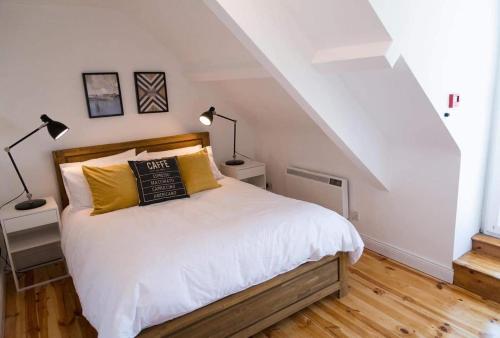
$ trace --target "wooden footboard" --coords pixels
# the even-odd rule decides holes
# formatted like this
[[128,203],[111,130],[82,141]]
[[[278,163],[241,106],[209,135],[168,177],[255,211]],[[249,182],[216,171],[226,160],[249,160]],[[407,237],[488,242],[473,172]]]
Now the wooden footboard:
[[346,294],[347,290],[346,270],[347,256],[344,252],[333,256],[328,256],[317,262],[311,262],[304,264],[289,272],[278,276],[268,281],[227,297],[183,316],[156,326],[146,329],[138,336],[143,338],[150,337],[247,337],[253,335],[330,294],[337,292],[340,297]]

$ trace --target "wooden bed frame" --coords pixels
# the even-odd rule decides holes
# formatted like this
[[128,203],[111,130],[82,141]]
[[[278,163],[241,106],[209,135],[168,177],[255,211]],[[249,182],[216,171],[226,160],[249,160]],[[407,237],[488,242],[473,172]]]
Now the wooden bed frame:
[[[138,337],[247,337],[257,333],[328,295],[335,293],[341,298],[347,291],[347,278],[346,274],[347,254],[342,252],[334,256],[327,256],[319,261],[306,263],[286,273],[280,275],[270,280],[229,296],[190,313],[142,331]],[[116,154],[133,148],[137,148],[137,153],[144,151],[159,151],[197,145],[208,146],[210,142],[208,132],[196,133],[118,143],[54,151],[53,155],[63,208],[68,205],[68,200],[63,183],[59,164],[83,161],[104,156]]]

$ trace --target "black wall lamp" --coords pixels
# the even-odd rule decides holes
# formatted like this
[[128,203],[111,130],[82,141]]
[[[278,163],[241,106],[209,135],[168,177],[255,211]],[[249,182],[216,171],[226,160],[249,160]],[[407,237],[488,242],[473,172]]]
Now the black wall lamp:
[[244,161],[236,158],[236,130],[237,120],[226,117],[217,113],[216,112],[214,107],[210,107],[209,110],[201,114],[199,118],[200,122],[205,125],[210,126],[213,122],[213,117],[216,116],[233,122],[233,131],[234,129],[233,138],[233,159],[225,162],[226,165],[241,165],[245,163]]
[[66,133],[70,129],[63,124],[63,123],[53,120],[44,114],[40,118],[43,123],[39,127],[8,147],[5,148],[5,149],[20,180],[22,184],[28,200],[19,203],[14,207],[18,210],[27,210],[37,208],[42,206],[46,204],[46,200],[42,199],[32,199],[32,195],[29,191],[19,170],[10,151],[14,147],[26,139],[40,130],[46,127],[51,137],[56,140]]

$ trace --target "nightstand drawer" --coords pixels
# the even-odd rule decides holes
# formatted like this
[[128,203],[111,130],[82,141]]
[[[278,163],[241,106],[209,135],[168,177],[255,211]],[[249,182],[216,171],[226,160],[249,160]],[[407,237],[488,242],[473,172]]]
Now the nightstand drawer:
[[52,223],[57,223],[59,222],[56,210],[49,210],[43,212],[25,216],[8,219],[4,220],[4,224],[3,225],[6,233],[9,233],[23,230],[35,227]]
[[265,173],[265,167],[263,166],[259,166],[255,167],[238,170],[237,172],[237,177],[235,178],[242,180],[251,177],[253,177],[266,174]]

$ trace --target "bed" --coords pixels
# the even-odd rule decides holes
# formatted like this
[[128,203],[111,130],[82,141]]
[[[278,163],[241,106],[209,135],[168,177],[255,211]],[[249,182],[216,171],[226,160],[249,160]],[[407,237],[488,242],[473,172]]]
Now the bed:
[[[222,178],[219,188],[198,193],[188,199],[171,201],[144,207],[134,207],[96,216],[89,216],[89,210],[68,207],[63,211],[62,244],[68,267],[81,302],[84,315],[103,337],[248,337],[334,292],[341,298],[347,291],[346,264],[357,261],[364,246],[353,225],[339,215],[317,205],[287,198],[230,178]],[[54,156],[62,203],[65,208],[68,202],[58,164],[87,160],[136,148],[137,152],[168,150],[196,145],[209,146],[209,133],[188,134],[120,143],[55,151]]]

